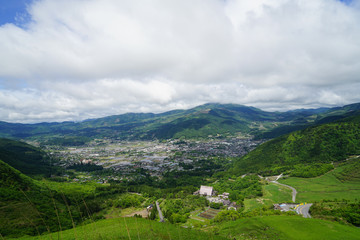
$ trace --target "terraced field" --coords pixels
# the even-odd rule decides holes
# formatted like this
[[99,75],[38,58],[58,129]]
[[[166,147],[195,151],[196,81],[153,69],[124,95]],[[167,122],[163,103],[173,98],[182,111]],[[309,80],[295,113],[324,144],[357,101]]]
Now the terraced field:
[[213,219],[220,211],[221,210],[217,210],[215,209],[210,208],[205,211],[199,214],[199,216],[207,219]]

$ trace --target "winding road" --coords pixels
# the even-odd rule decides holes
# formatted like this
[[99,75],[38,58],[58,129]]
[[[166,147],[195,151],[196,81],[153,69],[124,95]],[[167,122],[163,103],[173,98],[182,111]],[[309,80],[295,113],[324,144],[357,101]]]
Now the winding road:
[[292,191],[292,201],[294,202],[296,201],[296,197],[297,193],[296,189],[288,185],[287,185],[277,182],[277,180],[273,181],[271,181],[271,182],[287,187],[291,189]]
[[[303,204],[300,204],[295,207],[297,214],[299,214],[303,215],[304,218],[311,218],[311,216],[309,212],[309,210],[312,205],[312,203],[307,204],[307,203]],[[276,184],[284,186],[291,189],[292,191],[292,200],[295,204],[297,192],[295,188],[288,185],[283,184],[276,181],[279,180],[283,175],[284,174],[280,174],[279,177],[278,175],[274,181],[270,181]]]

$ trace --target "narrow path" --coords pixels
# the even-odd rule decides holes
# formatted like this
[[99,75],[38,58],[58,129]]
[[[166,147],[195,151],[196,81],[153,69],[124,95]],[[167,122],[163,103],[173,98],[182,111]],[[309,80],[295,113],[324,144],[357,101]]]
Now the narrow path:
[[160,209],[158,201],[156,201],[156,206],[159,214],[160,222],[164,222],[164,219],[161,209]]
[[296,200],[296,196],[297,192],[295,188],[291,187],[291,186],[280,183],[275,180],[276,181],[270,181],[272,182],[289,188],[292,190],[292,201],[295,202]]

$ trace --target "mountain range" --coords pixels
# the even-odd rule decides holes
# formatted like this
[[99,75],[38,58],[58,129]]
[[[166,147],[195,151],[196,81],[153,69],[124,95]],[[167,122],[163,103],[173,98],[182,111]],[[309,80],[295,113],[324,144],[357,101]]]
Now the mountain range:
[[348,105],[342,107],[310,109],[302,109],[284,112],[268,112],[257,108],[234,104],[226,104],[210,103],[186,110],[174,110],[158,114],[150,113],[129,113],[101,118],[85,120],[81,122],[73,122],[25,124],[17,123],[0,122],[0,137],[28,140],[38,140],[42,142],[66,145],[81,145],[95,138],[108,138],[124,140],[142,140],[180,138],[205,138],[210,136],[217,137],[222,137],[239,135],[251,135],[260,138],[273,138],[292,131],[306,128],[308,126],[330,122],[354,115],[358,114],[360,110],[360,103]]

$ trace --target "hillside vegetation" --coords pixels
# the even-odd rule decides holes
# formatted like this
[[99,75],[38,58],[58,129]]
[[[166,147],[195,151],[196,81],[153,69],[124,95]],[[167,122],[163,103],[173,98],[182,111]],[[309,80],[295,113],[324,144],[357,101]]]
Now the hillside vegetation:
[[86,240],[109,239],[152,239],[156,240],[161,239],[172,239],[176,240],[185,239],[194,239],[205,240],[212,239],[217,240],[226,239],[225,237],[219,236],[215,236],[211,233],[187,229],[168,223],[162,223],[155,221],[139,218],[118,218],[114,219],[101,220],[87,225],[81,225],[73,229],[47,235],[31,237],[23,237],[18,239],[24,240],[27,239],[58,239],[58,237],[63,240],[71,239]]
[[319,239],[334,240],[343,239],[352,240],[359,239],[360,233],[360,229],[358,228],[339,224],[333,222],[316,219],[308,219],[297,216],[266,216],[260,217],[246,218],[232,221],[222,224],[216,229],[220,235],[227,237],[230,239],[239,239],[243,240],[248,239],[266,239],[289,240]]
[[324,199],[328,199],[332,200],[337,199],[344,199],[354,201],[359,198],[360,194],[360,176],[359,169],[354,167],[358,166],[360,162],[360,158],[354,158],[356,159],[349,160],[342,163],[332,171],[325,174],[321,176],[313,178],[306,178],[290,177],[286,179],[280,179],[279,182],[292,186],[298,191],[297,198],[298,201],[305,201],[309,202],[320,201]]
[[37,235],[46,232],[56,231],[73,227],[73,223],[77,224],[91,217],[92,213],[95,213],[100,210],[101,196],[102,192],[96,194],[96,185],[91,186],[90,184],[85,185],[79,184],[47,182],[48,181],[36,181],[27,176],[0,160],[0,232],[1,236],[21,236],[25,234],[30,235]]
[[238,160],[234,165],[233,172],[237,174],[241,174],[249,172],[257,172],[266,175],[272,175],[291,170],[295,170],[296,176],[305,177],[314,177],[325,173],[333,168],[329,164],[346,159],[348,156],[360,154],[360,122],[359,124],[360,115],[338,122],[320,125],[311,127],[282,136],[267,142],[261,145],[247,155]]
[[0,138],[0,159],[16,169],[20,171],[25,174],[35,175],[39,174],[44,175],[50,175],[50,165],[49,160],[46,156],[44,152],[38,148],[25,143],[8,139]]
[[259,132],[254,136],[259,139],[270,139],[278,137],[282,135],[290,133],[296,131],[305,129],[312,126],[316,126],[321,124],[330,123],[337,121],[348,120],[349,118],[358,116],[360,113],[360,103],[356,103],[354,104],[346,105],[342,107],[338,107],[327,109],[326,108],[303,110],[297,110],[288,112],[286,113],[298,114],[303,113],[288,124],[281,125],[273,128],[266,131]]

